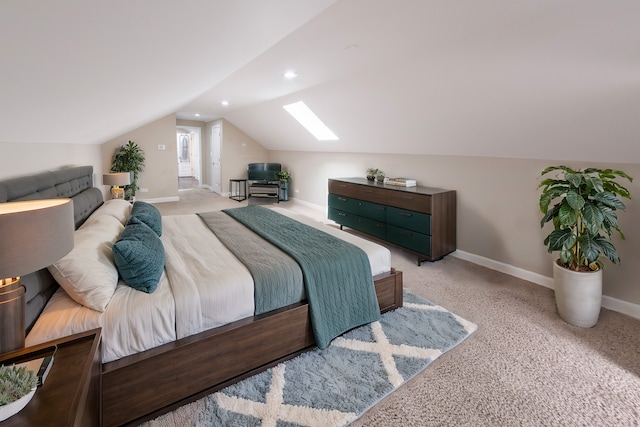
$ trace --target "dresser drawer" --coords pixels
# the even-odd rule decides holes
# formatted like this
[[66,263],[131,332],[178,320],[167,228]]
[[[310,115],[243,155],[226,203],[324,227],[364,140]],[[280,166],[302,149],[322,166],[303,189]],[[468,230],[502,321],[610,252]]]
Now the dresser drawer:
[[361,205],[361,201],[347,196],[332,194],[328,194],[328,206],[342,211],[349,212],[355,214],[359,214],[361,210],[360,203]]
[[346,212],[333,208],[329,208],[328,213],[328,218],[341,225],[349,227],[381,239],[385,239],[386,233],[386,227],[384,222],[377,221],[361,217],[352,213]]
[[430,235],[431,233],[431,216],[423,213],[392,207],[387,207],[387,221],[388,224]]
[[428,214],[431,214],[431,196],[429,195],[413,193],[402,191],[389,191],[387,195],[387,204],[398,208],[407,209]]
[[328,218],[332,220],[341,225],[344,225],[352,228],[355,223],[356,225],[359,218],[357,215],[347,212],[333,208],[328,208]]
[[386,225],[382,222],[369,219],[365,218],[360,218],[355,224],[352,228],[353,228],[383,240],[386,238]]
[[329,193],[340,195],[348,197],[357,198],[360,185],[347,183],[338,181],[330,180],[329,183]]
[[358,193],[356,197],[362,200],[371,202],[375,203],[386,204],[388,191],[383,188],[377,188],[370,186],[363,186],[358,187]]
[[357,200],[356,199],[355,204],[357,204],[357,210],[353,212],[363,217],[371,219],[377,221],[382,222],[386,222],[386,211],[387,207],[385,206],[365,201]]
[[388,224],[386,228],[386,240],[393,243],[428,256],[431,256],[431,237],[428,235],[409,230]]

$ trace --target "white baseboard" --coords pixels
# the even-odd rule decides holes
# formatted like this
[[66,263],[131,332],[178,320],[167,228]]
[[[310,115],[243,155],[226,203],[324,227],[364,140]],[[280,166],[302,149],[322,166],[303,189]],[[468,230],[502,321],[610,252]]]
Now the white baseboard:
[[173,197],[168,197],[149,199],[136,199],[142,201],[149,203],[157,203],[172,202],[176,202],[180,201],[179,196],[171,196]]
[[[451,255],[458,258],[519,278],[548,288],[553,289],[553,278],[545,276],[535,273],[484,257],[459,250],[455,250]],[[640,305],[615,298],[609,296],[603,295],[602,300],[602,306],[608,309],[628,315],[640,320]]]

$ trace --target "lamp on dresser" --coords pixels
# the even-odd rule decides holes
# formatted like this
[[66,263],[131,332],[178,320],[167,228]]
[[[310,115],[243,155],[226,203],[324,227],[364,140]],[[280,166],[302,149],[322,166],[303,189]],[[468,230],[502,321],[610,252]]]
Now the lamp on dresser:
[[51,265],[70,252],[74,244],[74,217],[72,200],[67,198],[36,200],[0,203],[0,237],[3,241],[0,245],[0,354],[23,348],[25,341],[25,296],[26,288],[20,283],[20,277]]
[[115,172],[113,173],[109,173],[103,174],[103,185],[108,185],[112,186],[111,191],[112,198],[117,199],[124,199],[124,189],[120,187],[131,184],[131,172]]

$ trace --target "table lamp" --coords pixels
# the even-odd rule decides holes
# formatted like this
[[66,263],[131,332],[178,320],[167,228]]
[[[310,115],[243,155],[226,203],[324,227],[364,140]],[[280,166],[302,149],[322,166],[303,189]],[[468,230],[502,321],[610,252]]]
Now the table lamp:
[[3,242],[0,246],[0,354],[23,348],[25,343],[25,296],[26,288],[20,282],[20,276],[31,273],[51,265],[69,253],[74,245],[74,225],[73,202],[67,198],[36,200],[0,203],[0,236]]
[[116,172],[114,173],[109,173],[103,174],[103,185],[108,185],[112,186],[111,191],[112,198],[117,199],[124,199],[124,189],[120,186],[125,186],[131,184],[131,172]]

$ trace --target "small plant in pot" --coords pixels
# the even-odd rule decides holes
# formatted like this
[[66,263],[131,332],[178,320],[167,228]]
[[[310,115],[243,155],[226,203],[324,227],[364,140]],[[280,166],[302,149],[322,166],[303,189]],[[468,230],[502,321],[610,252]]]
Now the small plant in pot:
[[370,181],[374,181],[376,178],[376,176],[379,171],[377,168],[368,168],[366,171],[366,179]]
[[20,411],[32,398],[37,386],[37,377],[35,373],[23,367],[9,366],[0,366],[0,422],[10,417]]
[[286,171],[281,171],[276,173],[276,177],[278,178],[279,182],[279,201],[288,201],[288,194],[289,190],[288,187],[288,183],[291,178],[290,172]]
[[281,171],[276,173],[276,177],[277,177],[279,181],[283,182],[287,182],[290,180],[291,176],[290,172],[285,171]]
[[618,226],[616,211],[626,208],[620,197],[630,199],[630,192],[615,180],[623,178],[632,183],[632,178],[621,170],[589,168],[582,170],[574,170],[565,166],[551,166],[541,171],[541,178],[555,171],[555,176],[544,178],[537,188],[542,188],[539,205],[542,213],[541,227],[551,221],[554,228],[544,241],[549,253],[558,252],[560,257],[554,263],[554,286],[557,306],[560,317],[571,324],[583,327],[590,327],[596,324],[599,316],[602,293],[602,260],[604,256],[616,265],[621,261],[610,238],[615,230],[623,240],[624,235]]

